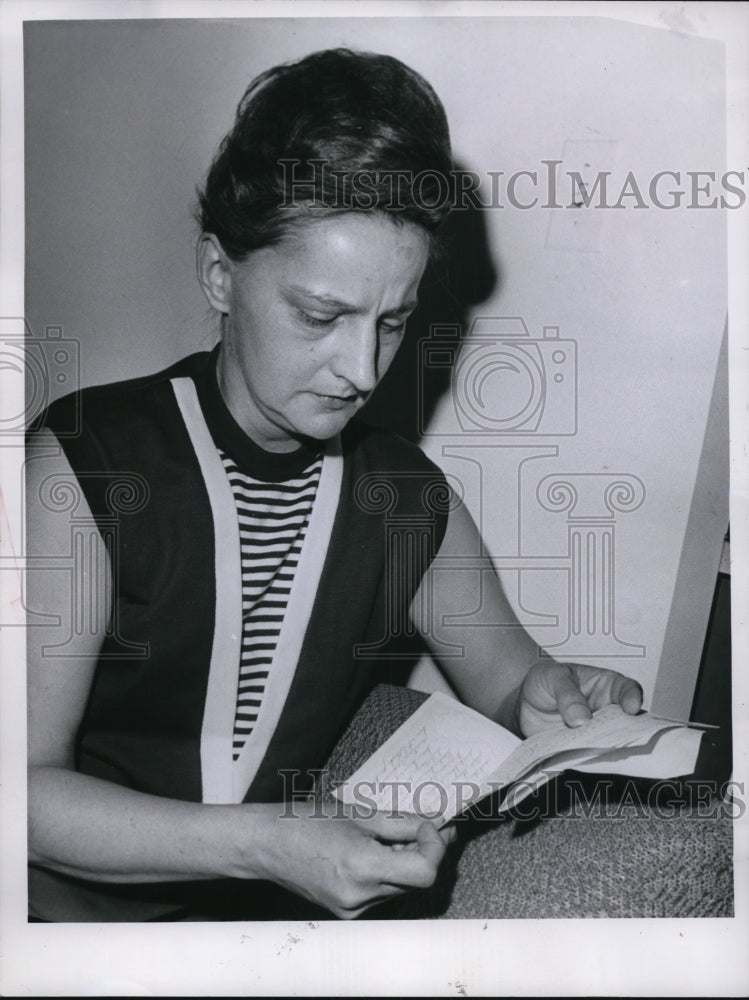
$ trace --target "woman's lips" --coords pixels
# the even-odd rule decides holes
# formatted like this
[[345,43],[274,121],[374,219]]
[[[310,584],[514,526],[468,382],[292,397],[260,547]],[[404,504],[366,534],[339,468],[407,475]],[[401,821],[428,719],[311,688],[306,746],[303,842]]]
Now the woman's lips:
[[355,395],[341,396],[316,393],[319,399],[327,406],[332,409],[342,409],[348,406],[355,404],[358,397]]

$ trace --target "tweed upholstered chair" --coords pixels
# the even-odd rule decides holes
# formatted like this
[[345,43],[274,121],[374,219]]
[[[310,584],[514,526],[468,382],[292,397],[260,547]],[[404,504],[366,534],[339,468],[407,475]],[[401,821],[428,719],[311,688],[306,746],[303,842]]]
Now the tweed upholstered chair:
[[[469,918],[726,917],[733,916],[732,808],[722,800],[690,802],[688,782],[676,785],[670,798],[648,796],[648,782],[618,782],[627,794],[617,796],[617,782],[608,782],[611,793],[605,801],[597,795],[594,776],[567,776],[538,793],[534,810],[524,803],[523,815],[537,814],[533,820],[492,817],[490,808],[458,822],[459,836],[444,862],[437,883],[428,891],[412,893],[367,912],[367,919]],[[334,785],[347,779],[427,697],[424,693],[389,685],[376,686],[335,748],[317,792],[329,796]]]

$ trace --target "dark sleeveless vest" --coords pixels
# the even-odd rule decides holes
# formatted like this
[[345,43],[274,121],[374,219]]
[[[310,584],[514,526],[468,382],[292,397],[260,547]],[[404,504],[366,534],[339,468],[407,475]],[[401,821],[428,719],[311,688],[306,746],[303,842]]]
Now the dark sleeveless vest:
[[[215,620],[216,578],[213,524],[207,488],[170,379],[191,378],[211,437],[249,474],[254,444],[242,432],[223,403],[215,380],[216,351],[194,355],[153,376],[82,391],[53,403],[43,421],[59,438],[111,553],[115,596],[111,626],[104,643],[78,741],[78,770],[143,792],[201,802],[200,740]],[[342,435],[343,479],[330,542],[300,656],[280,718],[244,801],[278,802],[290,793],[289,772],[300,772],[293,787],[303,788],[309,770],[320,767],[380,673],[411,645],[407,608],[445,533],[449,497],[444,475],[415,445],[354,419]],[[82,428],[75,437],[61,432],[77,424]]]

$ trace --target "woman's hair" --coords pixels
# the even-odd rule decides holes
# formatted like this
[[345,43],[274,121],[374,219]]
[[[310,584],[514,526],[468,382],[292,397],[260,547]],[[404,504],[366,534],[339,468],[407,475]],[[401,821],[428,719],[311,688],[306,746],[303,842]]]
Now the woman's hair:
[[394,57],[335,48],[314,53],[297,62],[274,67],[252,80],[238,107],[234,126],[220,145],[199,198],[197,218],[202,231],[214,234],[230,258],[238,262],[252,251],[279,241],[292,222],[348,211],[374,211],[421,225],[429,234],[435,234],[448,213],[452,199],[452,166],[449,131],[444,109],[433,89],[420,75]]

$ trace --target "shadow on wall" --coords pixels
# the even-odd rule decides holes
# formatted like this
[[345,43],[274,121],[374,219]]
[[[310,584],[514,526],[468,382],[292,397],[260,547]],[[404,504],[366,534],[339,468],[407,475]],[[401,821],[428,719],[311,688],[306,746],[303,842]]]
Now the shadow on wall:
[[[469,310],[490,297],[498,283],[498,273],[490,254],[483,210],[469,207],[449,215],[442,234],[443,251],[429,264],[421,286],[419,306],[409,320],[404,339],[396,359],[362,412],[362,416],[368,423],[394,431],[415,442],[422,438],[421,429],[428,425],[442,396],[449,391],[453,366],[438,368],[421,366],[420,342],[429,338],[430,328],[435,324],[459,327],[461,339],[466,329]],[[456,170],[464,169],[456,163]]]
[[[397,432],[417,444],[422,436],[421,429],[429,424],[441,398],[449,391],[456,355],[452,357],[452,366],[422,368],[420,342],[430,339],[430,328],[436,324],[458,327],[461,339],[466,332],[470,310],[488,298],[499,284],[498,270],[491,258],[484,215],[480,209],[470,208],[450,214],[442,234],[442,252],[429,264],[420,289],[419,306],[409,320],[404,339],[396,359],[362,412],[362,416],[370,424]],[[377,672],[377,681],[405,686],[412,670],[427,648],[418,633],[411,637],[397,636],[397,653],[380,661]]]

